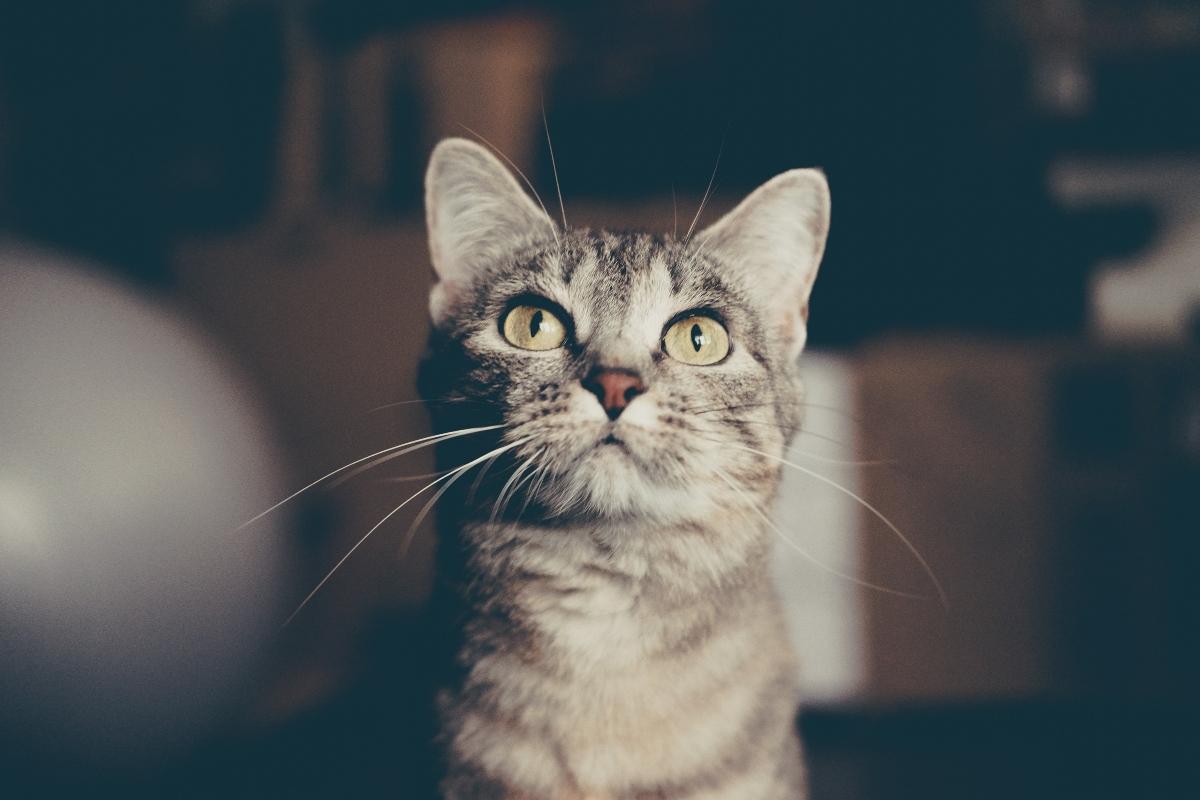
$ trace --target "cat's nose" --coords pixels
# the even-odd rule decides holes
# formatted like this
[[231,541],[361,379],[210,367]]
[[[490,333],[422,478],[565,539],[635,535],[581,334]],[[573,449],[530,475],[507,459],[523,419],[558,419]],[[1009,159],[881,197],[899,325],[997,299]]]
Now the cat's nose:
[[645,385],[637,374],[627,370],[615,369],[597,369],[582,380],[582,385],[596,396],[610,419],[614,421],[634,398],[645,392]]

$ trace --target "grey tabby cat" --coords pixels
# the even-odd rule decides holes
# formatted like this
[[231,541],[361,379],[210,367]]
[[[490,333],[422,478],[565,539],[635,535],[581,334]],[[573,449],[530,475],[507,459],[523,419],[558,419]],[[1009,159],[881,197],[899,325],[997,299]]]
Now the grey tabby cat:
[[[461,634],[453,645],[455,669],[439,700],[440,740],[445,760],[441,791],[448,800],[780,799],[804,797],[803,765],[794,723],[797,700],[794,659],[767,566],[772,537],[765,515],[779,487],[779,464],[748,449],[780,457],[800,424],[802,392],[796,362],[805,342],[808,301],[829,227],[829,189],[819,170],[792,170],[765,183],[724,218],[690,239],[559,227],[487,150],[471,141],[451,138],[434,150],[426,180],[427,222],[437,282],[430,297],[434,331],[422,382],[439,426],[497,424],[486,475],[471,491],[461,485],[442,516],[441,573]],[[463,436],[441,453],[448,462],[481,462],[477,442]]]

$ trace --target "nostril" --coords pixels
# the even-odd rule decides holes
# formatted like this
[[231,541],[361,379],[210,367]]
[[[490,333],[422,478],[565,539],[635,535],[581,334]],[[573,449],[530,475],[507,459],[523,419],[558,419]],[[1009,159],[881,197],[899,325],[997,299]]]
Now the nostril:
[[611,420],[615,419],[634,398],[645,392],[645,385],[637,374],[626,370],[612,369],[602,369],[594,372],[582,381],[583,386],[596,396]]

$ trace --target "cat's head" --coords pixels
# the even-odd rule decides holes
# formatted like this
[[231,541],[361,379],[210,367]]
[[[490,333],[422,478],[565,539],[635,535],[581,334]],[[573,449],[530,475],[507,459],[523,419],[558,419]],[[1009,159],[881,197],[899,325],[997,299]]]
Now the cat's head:
[[829,192],[821,171],[790,170],[763,184],[726,216],[691,238],[559,227],[488,150],[466,139],[448,139],[434,150],[426,178],[426,212],[436,282],[430,298],[435,334],[425,391],[467,401],[505,425],[505,442],[525,441],[510,454],[518,465],[529,459],[528,480],[521,485],[548,514],[614,517],[635,515],[686,520],[710,515],[738,491],[773,489],[777,469],[748,450],[779,454],[798,426],[801,392],[795,363],[805,341],[808,303],[829,226]]

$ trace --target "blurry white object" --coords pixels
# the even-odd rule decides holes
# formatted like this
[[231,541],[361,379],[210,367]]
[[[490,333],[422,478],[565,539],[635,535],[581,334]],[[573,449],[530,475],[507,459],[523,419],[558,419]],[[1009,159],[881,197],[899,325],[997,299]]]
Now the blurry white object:
[[1054,194],[1072,206],[1127,201],[1150,203],[1160,215],[1161,231],[1146,251],[1126,261],[1103,263],[1093,278],[1091,293],[1093,332],[1109,340],[1181,341],[1188,336],[1188,328],[1200,306],[1200,161],[1164,161],[1160,162],[1070,162],[1059,165],[1051,175]]
[[[859,508],[852,499],[819,480],[785,466],[775,521],[795,547],[777,538],[774,557],[775,574],[799,660],[803,703],[850,700],[860,693],[866,681],[865,629],[859,585],[830,573],[812,560],[847,575],[860,574]],[[858,432],[854,419],[854,381],[851,363],[845,358],[810,352],[802,355],[802,372],[807,390],[805,423],[787,457],[791,461],[858,493],[858,467],[840,462],[856,460]],[[796,548],[802,548],[812,559],[807,558]]]
[[281,497],[280,469],[263,419],[228,367],[202,335],[173,314],[64,260],[0,242],[0,730],[69,757],[128,763],[162,756],[202,735],[245,688],[281,620],[284,544],[276,518],[235,534],[235,526]]

